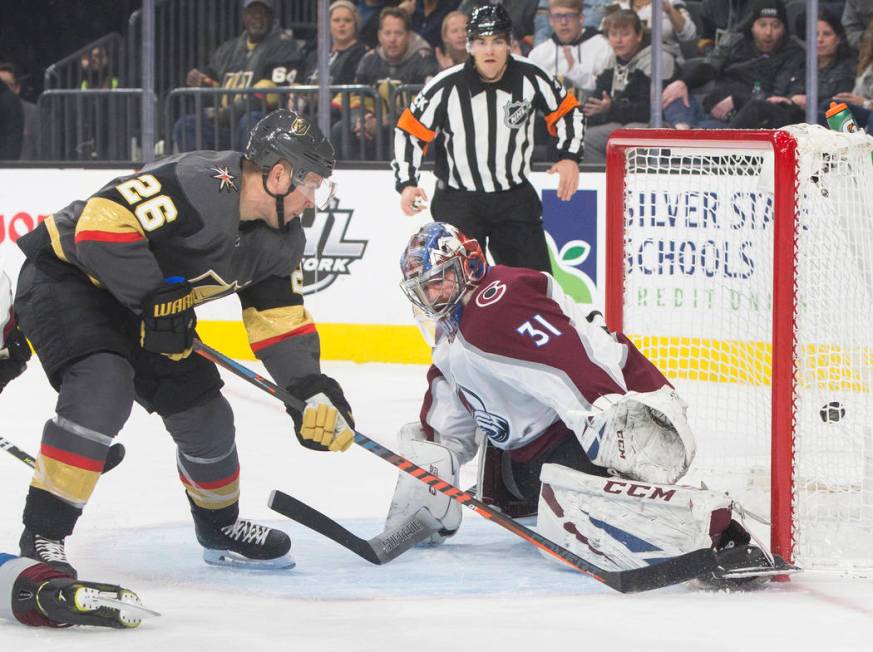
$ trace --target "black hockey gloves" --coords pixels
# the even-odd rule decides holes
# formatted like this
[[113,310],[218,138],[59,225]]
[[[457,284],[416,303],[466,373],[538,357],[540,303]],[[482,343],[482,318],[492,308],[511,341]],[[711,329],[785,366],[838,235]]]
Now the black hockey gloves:
[[0,378],[0,393],[11,380],[22,374],[31,355],[31,349],[21,330],[17,326],[14,315],[12,315],[0,338]]
[[189,357],[192,350],[196,324],[193,289],[187,281],[161,286],[145,297],[142,306],[141,346],[146,350],[162,354],[176,361]]
[[302,413],[286,405],[286,410],[293,419],[297,436],[303,446],[310,449],[320,451],[346,451],[354,441],[354,423],[349,405],[337,381],[323,374],[311,374],[295,381],[286,388],[292,395],[306,402],[306,406]]

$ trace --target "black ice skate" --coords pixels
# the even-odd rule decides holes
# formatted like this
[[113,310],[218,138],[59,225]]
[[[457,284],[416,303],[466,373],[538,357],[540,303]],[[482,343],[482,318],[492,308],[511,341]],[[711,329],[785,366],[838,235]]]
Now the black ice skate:
[[50,539],[34,533],[25,527],[19,542],[21,556],[30,558],[48,564],[64,574],[75,578],[79,576],[66,557],[64,539],[58,540]]
[[235,523],[219,528],[208,520],[199,508],[192,508],[195,525],[195,530],[198,541],[204,548],[203,558],[208,564],[263,570],[289,569],[295,567],[295,561],[290,554],[291,542],[287,534],[279,530],[264,526],[245,519],[237,519]]
[[108,627],[121,629],[137,627],[143,618],[160,614],[143,607],[139,598],[134,592],[114,585],[73,580],[66,578],[56,578],[42,584],[36,594],[37,608],[48,618],[56,624]]

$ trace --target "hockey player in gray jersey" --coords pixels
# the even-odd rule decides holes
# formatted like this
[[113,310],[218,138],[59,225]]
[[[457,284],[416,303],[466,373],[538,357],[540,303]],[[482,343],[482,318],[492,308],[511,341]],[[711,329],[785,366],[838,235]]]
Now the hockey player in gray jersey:
[[213,363],[191,353],[196,323],[195,306],[231,294],[238,294],[250,345],[276,382],[307,403],[304,413],[292,413],[298,438],[311,450],[347,450],[353,439],[351,412],[338,383],[319,372],[319,335],[292,284],[292,275],[301,260],[306,240],[298,218],[304,209],[323,205],[333,191],[334,150],[315,125],[292,112],[281,109],[266,116],[254,127],[245,153],[202,151],[170,157],[109,183],[84,201],[77,201],[48,217],[38,228],[18,241],[27,258],[19,276],[14,308],[22,329],[34,346],[47,377],[59,394],[55,415],[45,423],[40,451],[24,509],[21,554],[50,564],[75,577],[63,547],[95,487],[109,446],[128,418],[134,400],[160,416],[178,448],[177,469],[191,507],[197,536],[207,562],[265,567],[292,567],[287,534],[238,517],[239,469],[231,407],[219,391],[223,384]]
[[[686,405],[660,371],[621,333],[607,331],[600,313],[583,311],[547,273],[499,265],[489,266],[478,243],[450,225],[437,222],[426,225],[411,237],[401,259],[402,289],[416,308],[437,324],[433,360],[419,422],[406,425],[400,432],[400,454],[456,486],[460,465],[473,458],[483,439],[503,452],[502,477],[508,491],[520,500],[539,499],[537,524],[540,533],[610,572],[645,567],[701,548],[712,547],[731,555],[725,566],[759,576],[775,572],[772,560],[761,548],[749,545],[751,535],[732,516],[733,501],[724,493],[677,485],[694,459],[696,443],[686,419]],[[426,507],[444,526],[432,539],[435,544],[457,531],[461,521],[461,505],[401,472],[388,515],[388,528]]]

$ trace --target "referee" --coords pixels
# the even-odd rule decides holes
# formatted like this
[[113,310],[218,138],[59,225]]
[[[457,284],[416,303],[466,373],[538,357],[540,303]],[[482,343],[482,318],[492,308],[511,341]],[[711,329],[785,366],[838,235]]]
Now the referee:
[[535,112],[542,109],[549,134],[557,137],[558,161],[548,172],[559,174],[558,197],[567,202],[577,189],[585,122],[577,100],[537,64],[510,54],[511,19],[502,5],[482,5],[475,10],[468,25],[468,61],[443,71],[428,83],[399,118],[395,131],[394,171],[403,213],[411,216],[423,210],[427,195],[417,184],[422,156],[431,142],[435,148],[437,184],[430,210],[434,219],[455,225],[490,251],[496,263],[551,272],[542,223],[540,197],[528,180],[533,142]]

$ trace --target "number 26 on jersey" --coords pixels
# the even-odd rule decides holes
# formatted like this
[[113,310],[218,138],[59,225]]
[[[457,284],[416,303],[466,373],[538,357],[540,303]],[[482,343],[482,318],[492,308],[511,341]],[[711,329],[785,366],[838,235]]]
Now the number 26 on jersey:
[[167,195],[159,195],[161,188],[161,184],[153,175],[144,174],[119,184],[115,187],[122,196],[133,207],[133,212],[145,231],[151,232],[176,219],[178,211],[172,199]]

